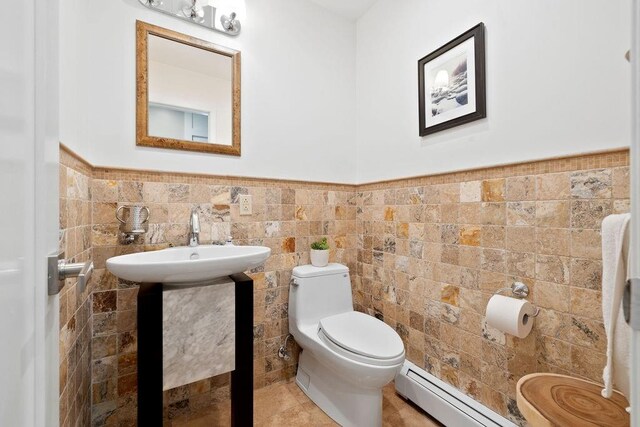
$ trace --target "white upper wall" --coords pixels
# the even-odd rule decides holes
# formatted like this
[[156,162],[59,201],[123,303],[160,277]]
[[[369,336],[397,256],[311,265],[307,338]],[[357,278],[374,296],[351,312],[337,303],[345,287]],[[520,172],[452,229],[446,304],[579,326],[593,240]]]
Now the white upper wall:
[[[630,46],[630,1],[574,0],[505,1],[501,0],[378,0],[356,23],[305,0],[244,0],[243,33],[237,38],[228,37],[144,8],[135,0],[105,1],[95,8],[85,0],[66,0],[61,3],[61,141],[98,166],[103,166],[351,183],[359,183],[524,161],[628,146],[630,130],[630,66],[622,57]],[[135,23],[136,18],[242,51],[242,157],[235,157],[139,147],[135,146]],[[417,60],[481,21],[486,24],[487,118],[420,139],[418,132]]]
[[[359,183],[510,163],[628,146],[630,138],[630,66],[623,56],[630,47],[630,1],[570,0],[507,1],[503,0],[378,0],[357,23],[357,179]],[[487,118],[422,138],[418,134],[417,60],[479,23],[484,21],[486,29]]]
[[[354,183],[355,177],[355,24],[345,17],[340,17],[310,2],[295,0],[233,0],[244,4],[243,31],[238,37],[228,37],[144,8],[137,0],[122,0],[94,3],[83,0],[65,0],[61,5],[61,141],[96,165],[169,171]],[[165,150],[135,146],[135,23],[138,19],[242,51],[242,156],[238,157]]]

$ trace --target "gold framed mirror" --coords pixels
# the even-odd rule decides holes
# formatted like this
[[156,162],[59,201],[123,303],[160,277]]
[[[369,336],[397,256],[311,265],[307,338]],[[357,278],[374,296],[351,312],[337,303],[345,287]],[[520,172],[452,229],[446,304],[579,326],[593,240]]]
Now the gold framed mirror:
[[136,144],[141,146],[241,156],[240,120],[240,52],[180,33],[140,21],[136,21],[136,84],[137,88],[136,123]]

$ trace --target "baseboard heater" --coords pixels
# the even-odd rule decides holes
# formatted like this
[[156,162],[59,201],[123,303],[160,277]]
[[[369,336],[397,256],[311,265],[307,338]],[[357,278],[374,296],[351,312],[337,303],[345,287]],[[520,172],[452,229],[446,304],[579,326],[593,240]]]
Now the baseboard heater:
[[457,389],[423,370],[407,360],[400,373],[395,377],[395,384],[396,390],[400,395],[416,404],[444,425],[449,427],[476,427],[480,426],[493,427],[517,427],[515,424],[464,394]]

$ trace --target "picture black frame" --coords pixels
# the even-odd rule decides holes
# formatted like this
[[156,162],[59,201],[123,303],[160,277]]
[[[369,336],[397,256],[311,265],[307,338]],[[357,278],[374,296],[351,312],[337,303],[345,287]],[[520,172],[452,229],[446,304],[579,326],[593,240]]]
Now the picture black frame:
[[[484,118],[486,118],[486,82],[485,59],[485,25],[481,22],[475,26],[429,54],[418,60],[418,81],[419,103],[419,136],[425,136]],[[426,115],[425,82],[425,65],[471,38],[474,38],[475,64],[475,94],[476,106],[475,111],[465,115],[451,119],[445,122],[437,124],[427,127],[425,113]]]

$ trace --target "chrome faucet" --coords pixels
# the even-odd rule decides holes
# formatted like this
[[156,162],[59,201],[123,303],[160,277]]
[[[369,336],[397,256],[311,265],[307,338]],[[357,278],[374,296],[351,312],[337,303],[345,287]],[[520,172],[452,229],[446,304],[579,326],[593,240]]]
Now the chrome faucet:
[[199,245],[199,237],[200,229],[199,218],[198,214],[197,209],[194,208],[191,213],[190,222],[189,240],[188,244],[191,248]]

